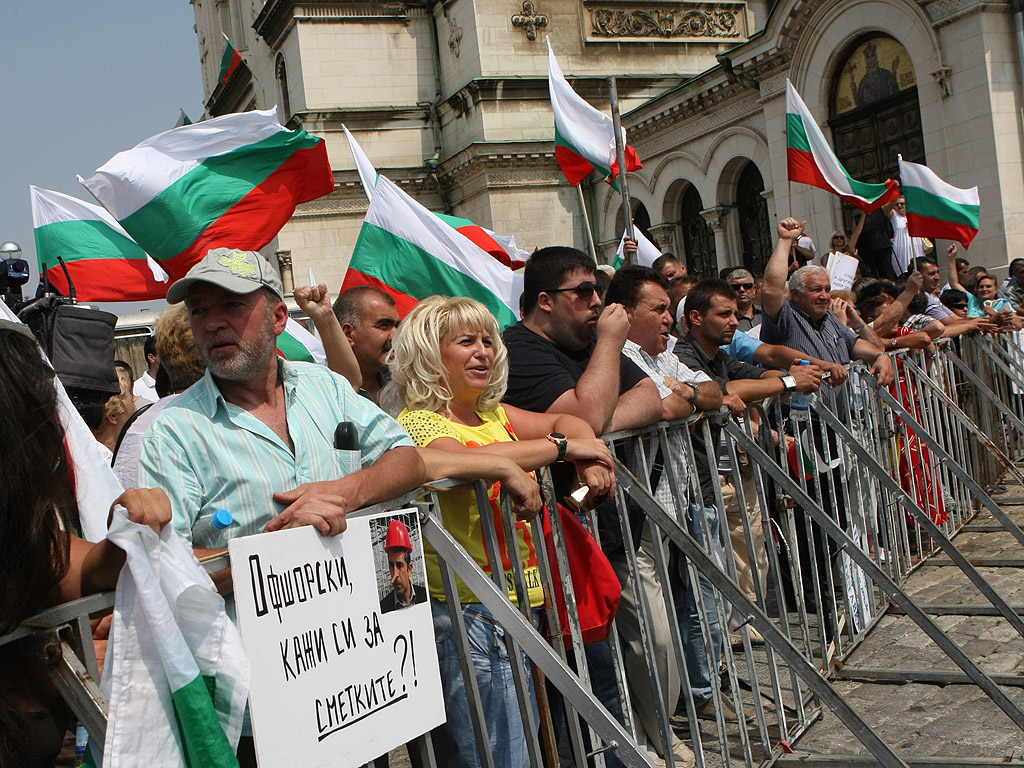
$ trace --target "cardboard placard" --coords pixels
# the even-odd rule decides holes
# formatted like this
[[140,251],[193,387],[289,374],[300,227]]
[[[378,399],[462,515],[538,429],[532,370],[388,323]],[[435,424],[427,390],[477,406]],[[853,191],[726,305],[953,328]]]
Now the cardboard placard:
[[838,252],[831,252],[829,256],[827,270],[829,275],[831,291],[850,291],[856,279],[856,275],[860,260],[852,256]]
[[[417,512],[406,510],[369,517],[349,518],[346,532],[335,537],[322,537],[312,526],[233,539],[229,543],[238,623],[251,661],[252,675],[249,703],[258,760],[261,766],[300,765],[327,768],[359,766],[444,722],[445,717]],[[412,543],[411,564],[413,602],[395,610],[385,540],[388,525],[397,518],[406,524]]]

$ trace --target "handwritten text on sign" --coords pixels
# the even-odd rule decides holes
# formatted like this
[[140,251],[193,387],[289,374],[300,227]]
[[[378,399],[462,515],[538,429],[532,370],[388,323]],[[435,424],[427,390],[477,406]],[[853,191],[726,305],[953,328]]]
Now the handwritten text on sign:
[[[399,610],[382,611],[382,601],[392,596],[382,595],[376,571],[387,557],[373,551],[385,543],[380,533],[398,513],[349,519],[346,533],[326,539],[309,527],[233,539],[229,543],[238,619],[253,670],[249,704],[260,765],[359,766],[445,721],[429,602],[420,599]],[[409,524],[414,550],[410,555],[415,595],[425,596],[422,549],[416,516],[405,512],[400,518]]]

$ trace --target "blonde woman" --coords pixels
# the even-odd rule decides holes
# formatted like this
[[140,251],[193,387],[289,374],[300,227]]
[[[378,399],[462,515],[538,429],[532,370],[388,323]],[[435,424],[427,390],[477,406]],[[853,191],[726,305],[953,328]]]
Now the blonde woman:
[[[482,304],[472,299],[435,297],[422,301],[398,327],[391,364],[392,380],[381,395],[385,406],[392,410],[418,446],[461,452],[483,452],[514,461],[527,472],[560,460],[573,462],[595,501],[613,491],[612,457],[606,446],[583,420],[567,415],[533,413],[501,404],[508,372],[507,356],[496,320]],[[460,579],[457,588],[469,639],[495,765],[501,768],[517,768],[530,764],[502,629]],[[426,567],[447,712],[446,730],[456,745],[459,759],[468,766],[480,765],[443,588],[437,553],[427,549]],[[489,487],[489,510],[479,510],[473,489],[445,491],[441,496],[443,525],[485,571],[491,570],[484,542],[481,514],[490,515],[495,522],[505,571],[511,573],[510,547],[505,543],[499,503],[500,483]],[[535,550],[544,543],[534,541],[525,520],[516,521],[518,557],[527,574],[529,604],[537,610],[544,603]],[[510,599],[518,599],[510,588]]]

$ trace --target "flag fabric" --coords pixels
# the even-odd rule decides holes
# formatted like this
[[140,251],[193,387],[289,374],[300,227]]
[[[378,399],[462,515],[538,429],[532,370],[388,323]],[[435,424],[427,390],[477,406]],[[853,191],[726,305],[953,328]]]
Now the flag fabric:
[[312,362],[322,365],[327,365],[327,357],[322,342],[297,321],[289,317],[284,331],[277,339],[277,352],[279,356],[290,361]]
[[138,301],[164,298],[170,280],[166,272],[136,244],[117,222],[105,209],[64,194],[30,185],[30,196],[37,255],[41,275],[45,271],[49,282],[64,296],[70,295],[67,278],[58,261],[58,256],[64,261],[76,290],[77,298],[82,301]]
[[368,200],[372,200],[374,186],[375,186],[378,174],[373,165],[357,141],[345,125],[343,123],[342,127],[348,141],[350,149],[356,164],[356,169]]
[[[555,153],[557,161],[571,185],[578,185],[596,169],[610,181],[614,181],[619,172],[614,129],[612,118],[595,109],[574,91],[565,79],[548,40],[549,66],[549,91],[555,122]],[[622,139],[628,172],[638,170],[643,166],[634,148],[627,145],[625,132],[622,128]]]
[[426,209],[384,176],[379,176],[341,291],[360,285],[372,285],[386,291],[395,299],[399,313],[402,318],[422,299],[435,294],[472,297],[484,303],[503,327],[513,324],[518,318],[519,297],[522,291],[522,277],[490,257],[477,245]]
[[227,615],[225,603],[183,537],[169,524],[159,535],[150,528],[130,521],[125,513],[115,514],[108,538],[126,552],[126,563],[118,580],[111,631],[101,688],[109,700],[109,714],[101,764],[106,768],[124,768],[145,765],[216,768],[238,767],[235,751],[241,733],[250,679],[250,668],[239,631]]
[[[438,213],[436,215],[470,239],[495,258],[512,269],[517,269],[525,265],[525,261],[529,254],[516,247],[514,237],[510,235],[499,235],[475,224],[469,219]],[[357,141],[344,124],[343,129],[348,140],[349,146],[356,164],[357,172],[368,199],[372,201],[373,191],[378,175],[377,171]]]
[[225,49],[221,61],[221,65],[218,77],[218,85],[222,85],[227,82],[242,63],[241,56],[227,36],[222,34],[225,44]]
[[925,165],[903,161],[902,156],[898,156],[899,168],[903,193],[906,199],[906,210],[908,231],[911,236],[956,240],[967,249],[978,233],[980,224],[980,198],[977,186],[967,189],[955,187],[945,182]]
[[183,109],[180,109],[180,114],[178,120],[175,124],[175,128],[193,124],[193,122],[184,111]]
[[898,196],[899,190],[896,181],[888,180],[882,184],[872,184],[858,181],[852,178],[832,151],[819,127],[791,82],[787,79],[786,89],[787,147],[789,181],[807,184],[827,190],[868,213],[878,208]]
[[514,237],[508,236],[510,243],[502,242],[497,234],[478,225],[468,219],[439,213],[434,213],[437,217],[472,241],[482,249],[510,269],[519,269],[525,266],[525,261],[529,254],[515,247]]
[[[71,401],[59,379],[54,376],[54,384],[58,400],[58,415],[65,431],[65,443],[72,463],[76,498],[83,538],[92,542],[101,541],[107,534],[107,518],[111,505],[124,491],[101,447]],[[4,302],[0,300],[0,318],[17,323],[22,322],[7,306]],[[40,354],[45,355],[40,347]]]
[[114,157],[87,179],[79,179],[142,248],[158,261],[174,280],[180,278],[211,249],[220,246],[257,251],[267,245],[288,221],[297,206],[333,191],[333,179],[324,141],[303,131],[288,131],[279,124],[276,109],[227,115],[163,132]]
[[[634,224],[633,228],[634,236],[637,242],[638,248],[635,258],[635,264],[640,266],[651,267],[656,259],[662,255],[661,250],[647,239],[641,230]],[[625,229],[619,244],[613,264],[613,268],[617,270],[624,265],[624,247],[627,235]]]

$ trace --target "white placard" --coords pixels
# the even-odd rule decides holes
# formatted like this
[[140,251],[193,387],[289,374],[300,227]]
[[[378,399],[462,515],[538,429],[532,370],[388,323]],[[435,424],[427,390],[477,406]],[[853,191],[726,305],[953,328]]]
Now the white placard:
[[[426,580],[421,536],[416,511],[406,510],[369,517],[349,518],[347,531],[337,537],[322,537],[311,526],[229,540],[238,623],[251,661],[250,711],[258,760],[261,766],[301,765],[322,768],[360,766],[444,722],[445,716]],[[406,607],[384,612],[382,605],[394,605],[384,542],[389,523],[396,518],[407,524],[413,547],[411,562],[414,601]]]
[[829,256],[827,270],[829,275],[831,291],[850,291],[856,279],[856,275],[860,260],[849,255],[838,252],[831,252]]

